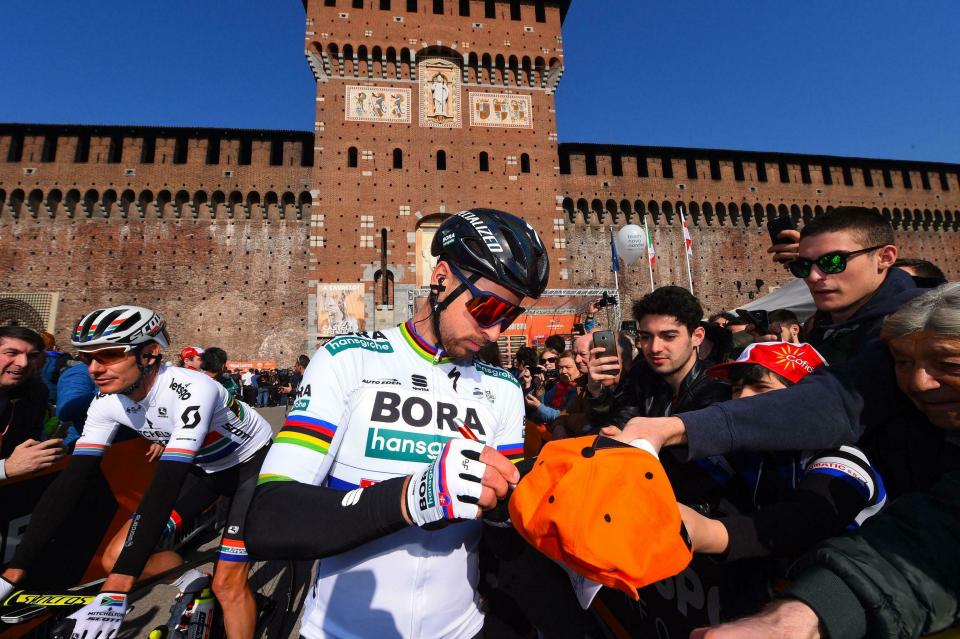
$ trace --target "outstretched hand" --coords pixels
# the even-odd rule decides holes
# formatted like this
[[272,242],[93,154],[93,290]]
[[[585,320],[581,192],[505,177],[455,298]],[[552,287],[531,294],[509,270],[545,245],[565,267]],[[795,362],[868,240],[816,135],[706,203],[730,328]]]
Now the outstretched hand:
[[768,639],[772,637],[789,637],[793,639],[820,639],[819,620],[814,610],[801,601],[787,599],[775,602],[756,615],[711,628],[697,628],[690,635],[690,639]]
[[616,426],[609,426],[602,428],[601,433],[606,436],[627,443],[631,442],[637,439],[646,439],[657,452],[664,446],[683,444],[686,440],[685,428],[682,421],[676,417],[664,417],[656,418],[636,417],[629,420],[622,430]]

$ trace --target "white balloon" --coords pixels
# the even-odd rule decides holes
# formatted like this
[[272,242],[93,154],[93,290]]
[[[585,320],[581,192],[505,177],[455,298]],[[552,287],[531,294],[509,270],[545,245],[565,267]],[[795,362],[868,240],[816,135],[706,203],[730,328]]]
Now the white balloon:
[[640,225],[632,224],[623,226],[616,235],[616,243],[619,255],[625,264],[629,265],[637,261],[643,256],[646,249],[646,239],[644,231]]

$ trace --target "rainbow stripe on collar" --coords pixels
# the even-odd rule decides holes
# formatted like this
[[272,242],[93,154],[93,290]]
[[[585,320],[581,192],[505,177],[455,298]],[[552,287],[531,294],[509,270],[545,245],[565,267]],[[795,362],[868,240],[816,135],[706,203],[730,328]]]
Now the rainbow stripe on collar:
[[399,326],[400,332],[407,344],[413,349],[415,353],[428,362],[435,364],[440,364],[450,362],[450,358],[420,336],[416,331],[411,320],[408,320]]

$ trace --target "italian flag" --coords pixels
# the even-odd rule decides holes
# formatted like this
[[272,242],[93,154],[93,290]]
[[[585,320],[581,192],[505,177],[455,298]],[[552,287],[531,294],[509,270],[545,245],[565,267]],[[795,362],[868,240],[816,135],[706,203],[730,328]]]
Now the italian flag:
[[688,257],[693,257],[692,240],[687,223],[681,209],[680,214],[682,225],[682,229],[686,253]]
[[650,232],[649,225],[646,225],[646,230],[647,248],[648,258],[651,270],[653,270],[655,266],[656,256],[651,234]]

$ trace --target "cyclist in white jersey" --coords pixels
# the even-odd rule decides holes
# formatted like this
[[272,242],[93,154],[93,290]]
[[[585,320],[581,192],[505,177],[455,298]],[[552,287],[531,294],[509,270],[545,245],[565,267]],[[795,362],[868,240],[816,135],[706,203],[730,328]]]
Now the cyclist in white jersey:
[[437,231],[431,250],[439,259],[431,280],[431,296],[414,317],[395,329],[336,337],[315,353],[304,374],[294,406],[267,457],[246,523],[246,541],[252,555],[268,558],[320,559],[316,582],[306,602],[300,630],[305,639],[364,637],[472,638],[482,634],[483,615],[479,607],[477,548],[481,532],[480,514],[494,509],[520,477],[512,463],[522,458],[524,405],[519,385],[507,371],[475,359],[475,353],[498,336],[522,311],[523,297],[540,297],[548,280],[548,256],[536,232],[520,218],[498,211],[480,209],[462,212],[447,219]]
[[161,573],[183,562],[174,551],[152,552],[165,531],[171,531],[222,495],[232,499],[212,586],[223,608],[226,631],[230,638],[253,638],[256,614],[253,596],[247,583],[248,560],[242,538],[242,524],[273,432],[263,417],[232,396],[224,387],[201,372],[161,364],[160,350],[170,344],[163,319],[151,310],[134,306],[120,306],[94,311],[79,321],[72,342],[101,392],[92,403],[70,462],[37,504],[28,529],[0,583],[0,592],[22,579],[59,524],[71,514],[70,504],[75,503],[121,426],[131,429],[146,439],[164,446],[155,475],[135,514],[109,543],[102,559],[109,574],[101,590],[102,596],[75,614],[74,637],[113,637],[126,614],[126,595],[138,579]]

